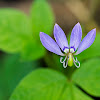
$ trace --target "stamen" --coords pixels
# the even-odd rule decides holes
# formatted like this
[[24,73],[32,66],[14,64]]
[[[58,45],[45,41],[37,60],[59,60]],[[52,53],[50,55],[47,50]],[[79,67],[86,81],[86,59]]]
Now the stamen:
[[66,63],[67,55],[63,61],[63,57],[60,58],[60,62],[63,63],[63,67],[66,68],[67,66],[68,60]]
[[[74,64],[78,69],[80,67],[80,63],[77,59],[77,57],[75,57],[76,59],[73,58]],[[77,64],[78,62],[78,66]]]
[[68,57],[65,57],[64,61],[62,56],[60,59],[61,64],[62,63],[64,63],[67,58]]
[[68,63],[68,60],[65,64],[65,62],[63,63],[63,67],[66,68]]

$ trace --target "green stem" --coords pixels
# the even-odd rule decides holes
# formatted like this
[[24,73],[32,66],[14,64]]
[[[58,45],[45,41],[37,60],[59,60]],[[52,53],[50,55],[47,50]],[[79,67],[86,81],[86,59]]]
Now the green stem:
[[65,76],[66,75],[69,80],[71,80],[74,70],[75,72],[76,67],[74,66],[70,67],[67,67],[64,71]]

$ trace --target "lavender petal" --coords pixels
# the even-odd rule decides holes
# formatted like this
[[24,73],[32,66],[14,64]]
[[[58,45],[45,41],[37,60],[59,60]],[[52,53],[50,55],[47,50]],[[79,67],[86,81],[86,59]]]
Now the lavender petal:
[[90,31],[84,38],[80,44],[77,51],[75,55],[77,55],[83,51],[91,46],[95,39],[96,33],[96,29],[94,29]]
[[76,51],[81,41],[82,35],[82,29],[80,23],[78,22],[74,27],[72,30],[70,40],[70,47],[74,47],[75,51]]
[[55,53],[55,54],[63,56],[64,55],[61,51],[59,47],[55,41],[48,35],[42,32],[40,32],[40,38],[41,42],[45,48],[51,52]]
[[65,48],[66,48],[70,47],[68,46],[68,42],[66,36],[64,32],[57,23],[56,25],[55,23],[54,30],[54,36],[57,43],[62,50]]

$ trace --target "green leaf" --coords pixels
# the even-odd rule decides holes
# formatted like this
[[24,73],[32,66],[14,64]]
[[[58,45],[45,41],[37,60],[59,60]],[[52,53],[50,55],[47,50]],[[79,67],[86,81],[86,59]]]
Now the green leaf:
[[[2,75],[3,71],[1,69],[0,67],[0,69],[0,100],[6,100],[7,98],[5,90],[5,83],[3,73]],[[2,66],[0,62],[0,66],[1,67]]]
[[22,60],[35,60],[42,57],[45,53],[45,51],[44,47],[36,42],[32,35],[33,35],[32,32],[31,24],[27,16],[23,13],[19,11],[10,9],[1,9],[0,12],[0,29],[1,27],[0,32],[0,49],[4,51],[9,53],[13,53],[17,52],[21,53]]
[[7,98],[5,90],[5,82],[3,72],[3,57],[1,53],[0,60],[0,100],[7,100]]
[[31,15],[32,27],[35,39],[39,42],[40,42],[40,40],[39,33],[42,32],[43,32],[50,35],[52,32],[54,21],[54,16],[51,8],[49,4],[45,1],[38,1],[38,0],[34,2],[32,6],[31,13]]
[[45,1],[40,1],[36,0],[33,4],[32,6],[31,13],[31,18],[33,33],[33,39],[31,39],[25,42],[26,43],[22,50],[22,59],[25,60],[37,60],[39,58],[43,57],[45,54],[45,49],[42,45],[40,41],[39,33],[42,32],[44,32],[48,34],[51,34],[52,28],[53,28],[54,18],[50,5]]
[[68,88],[67,88],[63,94],[61,99],[57,99],[60,100],[93,100],[93,99],[84,93],[74,85],[72,84],[70,84]]
[[64,87],[67,83],[66,84],[66,80],[67,82],[66,77],[59,73],[55,71],[49,70],[40,69],[35,71],[34,71],[24,79],[18,87],[17,87],[10,100],[19,100],[17,99],[26,100],[45,100],[43,99],[48,100],[58,100],[59,96],[60,98],[61,92],[62,92]]
[[17,84],[21,81],[21,79],[37,67],[35,64],[35,61],[34,63],[30,62],[24,62],[20,61],[20,59],[19,55],[7,55],[6,57],[5,55],[4,66],[3,64],[4,68],[4,75],[2,75],[6,78],[5,79],[6,86],[5,86],[7,90],[6,93],[9,93],[7,95],[9,96],[15,88]]
[[25,45],[22,50],[21,55],[21,59],[25,61],[37,60],[38,59],[44,56],[45,52],[45,47],[44,49],[43,45],[40,44],[35,42],[36,41],[34,41],[30,39],[31,40],[26,41],[25,44]]
[[74,82],[87,92],[91,95],[96,96],[100,96],[100,59],[98,58],[96,59],[92,59],[85,62],[81,64],[81,67],[75,71],[77,72],[74,73],[73,80]]
[[1,50],[3,50],[7,52],[19,52],[22,48],[24,44],[24,40],[28,39],[27,38],[32,36],[32,33],[30,23],[27,16],[23,13],[22,13],[19,11],[11,9],[0,9],[0,46]]
[[[3,90],[1,90],[0,91],[0,100],[7,100],[7,99],[4,94]],[[1,89],[1,86],[0,88]]]
[[[10,100],[72,100],[72,96],[76,98],[74,100],[92,100],[92,99],[85,94],[83,93],[74,86],[75,87],[70,87],[71,83],[68,83],[67,79],[66,78],[63,74],[57,72],[49,69],[39,69],[34,71],[25,78],[22,81],[17,88],[16,88],[11,97]],[[75,95],[72,95],[72,93],[72,89],[74,94]]]
[[100,45],[99,47],[100,39],[100,34],[97,34],[94,42],[90,47],[78,55],[77,56],[78,60],[81,61],[91,58],[100,56]]

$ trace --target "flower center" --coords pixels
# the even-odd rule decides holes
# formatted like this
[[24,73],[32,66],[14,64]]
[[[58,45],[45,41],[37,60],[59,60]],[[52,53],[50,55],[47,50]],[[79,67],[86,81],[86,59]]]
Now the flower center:
[[74,47],[69,48],[71,49],[67,48],[64,48],[63,52],[64,50],[64,53],[68,54],[66,53],[74,53],[75,51]]
[[[76,59],[78,58],[74,59],[73,54],[75,52],[75,48],[74,47],[70,47],[70,49],[66,47],[63,49],[63,50],[65,54],[65,58],[61,57],[60,60],[61,63],[63,63],[63,67],[66,68],[67,66],[67,65],[71,67],[72,65],[73,67],[73,62],[74,64],[78,69],[80,66],[80,62]],[[78,64],[78,65],[77,66],[77,64]]]

